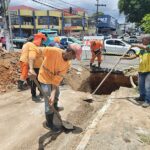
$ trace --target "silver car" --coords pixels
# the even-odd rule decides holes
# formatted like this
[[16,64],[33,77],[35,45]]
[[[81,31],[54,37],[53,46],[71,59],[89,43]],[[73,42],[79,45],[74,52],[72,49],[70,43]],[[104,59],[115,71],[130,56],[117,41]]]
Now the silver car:
[[131,48],[131,45],[121,39],[106,39],[104,42],[104,50],[106,53],[119,54],[124,54],[126,52],[129,54],[135,54],[139,49],[140,48],[134,47]]

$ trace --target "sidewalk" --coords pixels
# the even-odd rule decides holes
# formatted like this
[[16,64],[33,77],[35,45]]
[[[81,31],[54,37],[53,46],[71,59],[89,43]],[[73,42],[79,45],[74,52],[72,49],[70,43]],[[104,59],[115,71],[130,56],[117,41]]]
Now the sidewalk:
[[112,103],[102,118],[98,121],[97,125],[94,129],[94,131],[89,140],[85,148],[87,150],[93,150],[91,149],[99,150],[97,149],[106,150],[149,150],[150,148],[150,108],[144,108],[135,101],[134,101],[132,97],[136,97],[137,95],[135,90],[133,89],[121,87],[119,90],[114,93],[112,93],[114,98],[111,99]]

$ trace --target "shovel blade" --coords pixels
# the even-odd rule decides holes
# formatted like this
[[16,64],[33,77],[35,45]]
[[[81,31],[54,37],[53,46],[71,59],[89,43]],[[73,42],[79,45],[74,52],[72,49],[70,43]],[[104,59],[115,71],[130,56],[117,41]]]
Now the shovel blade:
[[86,99],[82,101],[84,101],[90,103],[91,103],[95,100],[91,99]]
[[69,122],[65,121],[62,121],[62,125],[65,129],[70,130],[74,130],[74,126]]

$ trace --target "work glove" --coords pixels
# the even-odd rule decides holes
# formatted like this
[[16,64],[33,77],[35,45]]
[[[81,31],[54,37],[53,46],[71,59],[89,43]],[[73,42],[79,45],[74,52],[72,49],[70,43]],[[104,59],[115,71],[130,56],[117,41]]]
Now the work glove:
[[101,54],[101,52],[99,48],[98,50],[94,51],[94,54],[97,55]]

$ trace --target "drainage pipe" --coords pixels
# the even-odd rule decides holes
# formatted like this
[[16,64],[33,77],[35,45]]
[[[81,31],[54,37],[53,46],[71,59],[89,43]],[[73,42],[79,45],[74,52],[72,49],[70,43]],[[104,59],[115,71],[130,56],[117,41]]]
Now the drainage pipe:
[[129,76],[130,82],[133,88],[136,88],[137,87],[134,82],[133,79],[133,77],[131,76],[130,77]]

